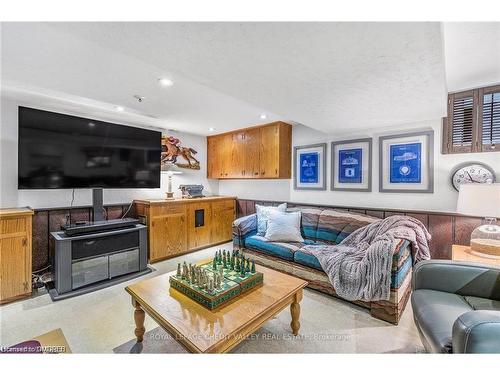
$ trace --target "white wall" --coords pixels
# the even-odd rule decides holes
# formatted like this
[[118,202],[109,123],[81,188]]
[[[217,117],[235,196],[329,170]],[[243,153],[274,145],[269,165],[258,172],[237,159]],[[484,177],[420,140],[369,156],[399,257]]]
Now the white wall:
[[[327,191],[302,191],[293,189],[293,180],[286,180],[278,181],[266,180],[259,184],[255,181],[220,181],[220,193],[228,195],[234,194],[239,197],[253,199],[287,200],[295,202],[311,203],[346,206],[381,208],[406,209],[451,212],[455,211],[456,205],[457,193],[450,184],[451,173],[456,165],[468,161],[477,161],[485,163],[493,168],[500,180],[500,153],[485,153],[446,155],[441,154],[441,119],[381,129],[377,131],[351,134],[340,137],[316,131],[304,126],[299,125],[293,126],[292,140],[293,146],[324,142],[328,143],[327,154]],[[403,133],[408,131],[427,130],[434,129],[434,193],[378,193],[378,137],[383,135]],[[372,192],[354,192],[330,191],[330,141],[369,137],[373,137]]]
[[[17,190],[17,156],[18,126],[17,109],[19,105],[33,106],[32,104],[17,102],[12,100],[2,99],[0,115],[1,120],[0,127],[0,139],[1,143],[0,158],[0,207],[6,207],[29,206],[34,208],[70,206],[72,189],[42,190]],[[206,137],[172,131],[168,134],[178,137],[185,146],[189,146],[198,151],[196,158],[200,161],[201,169],[197,171],[182,168],[183,174],[174,176],[174,191],[178,197],[180,193],[178,189],[178,184],[203,184],[205,188],[205,195],[218,194],[218,181],[206,179]],[[167,175],[162,172],[160,189],[104,189],[104,204],[131,202],[133,199],[148,198],[163,198],[167,189]],[[91,204],[91,189],[76,189],[74,206]],[[36,103],[36,108],[57,111],[62,111]]]
[[268,200],[290,201],[290,180],[219,180],[219,193],[222,195],[229,195],[236,196],[243,199]]

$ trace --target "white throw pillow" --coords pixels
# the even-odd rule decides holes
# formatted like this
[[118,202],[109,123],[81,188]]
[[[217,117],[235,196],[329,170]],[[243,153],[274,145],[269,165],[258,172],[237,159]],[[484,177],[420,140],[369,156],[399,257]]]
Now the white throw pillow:
[[257,223],[257,235],[264,236],[266,232],[268,219],[270,213],[276,211],[281,212],[285,212],[288,204],[284,203],[277,206],[268,206],[256,205]]
[[267,225],[267,229],[264,237],[270,241],[289,242],[305,242],[301,235],[301,212],[290,212],[290,213],[274,211],[270,213]]

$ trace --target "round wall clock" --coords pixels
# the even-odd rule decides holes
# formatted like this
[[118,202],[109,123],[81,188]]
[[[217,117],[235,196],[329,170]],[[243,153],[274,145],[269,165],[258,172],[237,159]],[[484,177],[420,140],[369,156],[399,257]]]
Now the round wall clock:
[[462,164],[458,166],[455,170],[452,175],[452,184],[454,188],[458,191],[461,184],[472,183],[493,183],[496,179],[495,174],[492,168],[485,164],[477,162],[469,162],[471,163]]

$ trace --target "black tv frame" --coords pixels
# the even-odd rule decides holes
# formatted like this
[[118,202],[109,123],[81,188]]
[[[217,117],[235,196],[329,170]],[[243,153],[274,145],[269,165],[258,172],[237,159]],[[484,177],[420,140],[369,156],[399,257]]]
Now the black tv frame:
[[[156,187],[133,186],[100,186],[96,185],[84,187],[80,186],[70,187],[72,186],[58,187],[21,187],[19,183],[19,174],[18,177],[17,184],[19,190],[61,190],[84,189],[93,189],[93,200],[102,201],[102,189],[133,189],[137,188],[144,189],[151,189],[160,188],[161,182],[161,166],[160,162],[161,156],[161,139],[162,133],[158,130],[154,130],[137,127],[142,130],[158,133],[160,154],[158,160],[158,166],[159,170],[158,177],[158,183]],[[128,125],[115,123],[73,115],[65,113],[51,111],[35,108],[23,106],[18,106],[18,128],[19,126],[19,118],[23,109],[32,110],[70,117],[83,120],[83,121],[94,122],[116,126],[130,126]],[[18,163],[19,163],[21,151],[21,137],[18,135]]]

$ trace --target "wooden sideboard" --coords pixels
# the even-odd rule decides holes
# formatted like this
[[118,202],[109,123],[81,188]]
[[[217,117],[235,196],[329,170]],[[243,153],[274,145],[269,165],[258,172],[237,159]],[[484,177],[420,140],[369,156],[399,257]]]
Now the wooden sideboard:
[[15,208],[13,209],[0,209],[0,304],[5,303],[30,295],[32,290],[32,224],[33,210],[26,208]]
[[232,240],[232,224],[236,215],[235,197],[206,197],[202,198],[165,200],[134,200],[136,216],[148,227],[149,260],[151,263],[203,248]]
[[292,128],[289,124],[279,121],[268,124],[239,130],[207,137],[207,153],[208,157],[207,168],[207,177],[215,179],[291,179],[291,142]]

